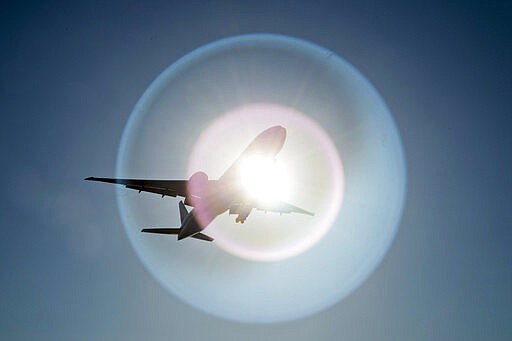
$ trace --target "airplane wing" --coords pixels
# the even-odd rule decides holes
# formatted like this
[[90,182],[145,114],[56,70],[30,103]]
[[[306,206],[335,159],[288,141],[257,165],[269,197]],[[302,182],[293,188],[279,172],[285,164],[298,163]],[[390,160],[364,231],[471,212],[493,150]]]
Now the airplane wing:
[[123,185],[127,188],[136,190],[158,194],[164,196],[170,196],[177,197],[175,196],[186,197],[187,193],[187,184],[188,180],[152,180],[130,179],[101,178],[94,177],[89,177],[84,180],[104,182]]
[[305,210],[293,205],[287,203],[282,201],[276,201],[267,203],[263,202],[256,202],[232,203],[229,209],[229,214],[239,215],[238,216],[235,221],[236,222],[244,223],[247,218],[250,214],[253,209],[261,210],[267,212],[274,212],[282,214],[285,213],[298,213],[305,214],[313,216],[314,213]]
[[252,206],[256,209],[268,212],[274,212],[282,214],[285,213],[299,213],[314,216],[314,213],[308,211],[288,203],[281,201],[264,203],[260,202],[256,203]]

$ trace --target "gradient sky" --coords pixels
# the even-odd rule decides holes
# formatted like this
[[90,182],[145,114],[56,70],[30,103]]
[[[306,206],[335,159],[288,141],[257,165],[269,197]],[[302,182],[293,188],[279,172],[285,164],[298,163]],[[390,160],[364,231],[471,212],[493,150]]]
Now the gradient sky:
[[[3,3],[0,13],[0,108],[3,122],[0,127],[2,164],[0,219],[0,339],[92,340],[181,339],[262,340],[512,340],[512,137],[512,67],[512,7],[508,1],[486,4],[429,2],[421,5],[408,3],[295,1],[277,2],[161,2],[104,1],[20,2]],[[131,110],[148,85],[164,68],[198,46],[227,36],[258,32],[281,33],[305,39],[330,49],[354,65],[374,84],[392,111],[402,137],[408,169],[407,197],[401,226],[391,248],[373,275],[347,299],[314,316],[285,324],[257,325],[234,323],[201,312],[181,302],[160,286],[141,264],[127,238],[119,218],[113,186],[98,186],[80,180],[87,176],[114,176],[118,143]]]

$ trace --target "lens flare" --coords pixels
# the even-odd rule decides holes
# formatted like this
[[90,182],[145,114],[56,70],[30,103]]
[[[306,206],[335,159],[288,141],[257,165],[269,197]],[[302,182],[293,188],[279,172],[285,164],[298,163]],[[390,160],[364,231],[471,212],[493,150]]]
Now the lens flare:
[[173,237],[140,234],[141,227],[152,226],[177,227],[180,220],[176,198],[158,196],[119,188],[117,198],[121,217],[128,237],[141,261],[155,278],[176,297],[205,312],[227,319],[251,323],[274,323],[305,317],[337,303],[360,286],[379,264],[392,242],[398,228],[405,196],[406,168],[400,137],[392,116],[380,95],[358,70],[330,50],[300,39],[272,34],[257,34],[227,38],[198,48],[169,66],[151,85],[137,103],[124,130],[118,154],[116,177],[122,178],[187,179],[197,172],[205,172],[209,179],[218,179],[235,160],[256,135],[274,125],[286,126],[287,138],[276,158],[290,181],[286,202],[316,213],[313,217],[297,214],[274,214],[253,210],[243,226],[226,213],[217,217],[205,232],[217,238],[212,244],[186,238],[179,242]]

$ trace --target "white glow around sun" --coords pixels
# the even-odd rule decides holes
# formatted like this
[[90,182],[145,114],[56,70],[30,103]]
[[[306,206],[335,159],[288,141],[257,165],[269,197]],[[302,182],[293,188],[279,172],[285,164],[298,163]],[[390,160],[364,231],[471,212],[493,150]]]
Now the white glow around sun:
[[286,202],[311,212],[314,216],[296,213],[280,214],[253,209],[243,225],[235,222],[236,217],[226,212],[218,216],[203,232],[216,240],[212,244],[189,238],[178,242],[175,236],[151,235],[140,232],[142,226],[175,226],[179,223],[178,198],[141,193],[118,186],[116,197],[126,233],[142,263],[164,288],[181,300],[200,310],[218,317],[245,323],[270,323],[249,328],[260,328],[309,316],[337,303],[351,293],[369,277],[387,252],[397,231],[405,198],[407,172],[400,136],[389,109],[372,84],[351,65],[330,50],[295,38],[268,34],[258,34],[226,38],[201,47],[175,62],[154,81],[135,106],[124,131],[119,150],[116,177],[184,179],[198,171],[206,172],[211,180],[219,179],[234,163],[256,136],[269,127],[279,125],[286,129],[286,139],[282,149],[275,157],[286,166],[285,173],[292,172],[290,194]]
[[242,187],[246,190],[249,197],[258,201],[269,202],[281,200],[287,200],[289,197],[291,184],[290,175],[283,164],[276,159],[271,158],[258,155],[253,155],[242,160],[240,167],[240,179]]

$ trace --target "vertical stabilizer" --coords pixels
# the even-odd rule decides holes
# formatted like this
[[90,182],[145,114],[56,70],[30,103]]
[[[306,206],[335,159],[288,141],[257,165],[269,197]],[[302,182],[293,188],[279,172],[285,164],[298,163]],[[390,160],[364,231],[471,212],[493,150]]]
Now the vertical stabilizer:
[[179,202],[179,206],[180,218],[182,224],[184,220],[188,214],[189,213],[186,208],[182,200]]

